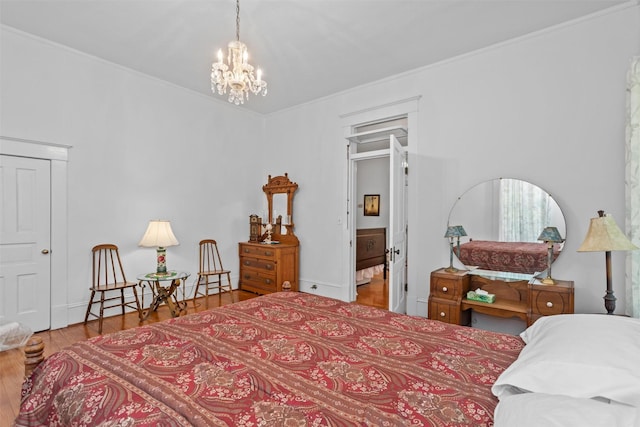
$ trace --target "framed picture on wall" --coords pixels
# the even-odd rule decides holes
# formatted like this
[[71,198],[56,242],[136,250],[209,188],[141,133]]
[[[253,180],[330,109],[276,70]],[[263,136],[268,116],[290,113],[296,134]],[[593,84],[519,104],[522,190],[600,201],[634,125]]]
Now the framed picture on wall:
[[379,216],[379,211],[380,195],[364,195],[364,216]]

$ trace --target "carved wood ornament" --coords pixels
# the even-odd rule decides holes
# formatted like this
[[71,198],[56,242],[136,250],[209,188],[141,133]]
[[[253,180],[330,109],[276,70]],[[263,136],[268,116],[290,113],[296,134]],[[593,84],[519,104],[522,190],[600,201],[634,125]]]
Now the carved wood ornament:
[[[273,224],[272,235],[272,240],[283,243],[298,244],[299,242],[293,231],[294,227],[293,210],[293,200],[294,194],[298,187],[297,183],[290,181],[287,173],[283,174],[285,175],[272,177],[270,174],[268,177],[268,182],[262,188],[268,200],[268,223]],[[273,196],[277,194],[285,194],[287,199],[287,216],[283,224],[283,219],[280,214],[276,219],[273,214]],[[285,235],[282,232],[282,226],[286,231]],[[265,236],[263,235],[263,241]]]

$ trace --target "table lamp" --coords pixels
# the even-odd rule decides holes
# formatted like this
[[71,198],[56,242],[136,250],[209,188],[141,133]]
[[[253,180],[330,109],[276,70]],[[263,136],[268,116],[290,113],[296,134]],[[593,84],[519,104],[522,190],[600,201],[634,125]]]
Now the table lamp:
[[589,228],[586,236],[582,244],[578,249],[578,252],[605,252],[607,289],[604,298],[607,314],[613,314],[615,310],[615,303],[616,299],[612,287],[611,260],[611,251],[625,251],[639,249],[634,244],[630,242],[617,225],[613,217],[604,214],[604,211],[599,209],[597,218],[591,218]]
[[537,240],[543,241],[548,245],[547,266],[547,277],[541,280],[542,283],[547,284],[555,284],[555,282],[551,276],[551,269],[553,261],[553,249],[555,243],[560,243],[564,241],[556,227],[545,227],[540,235]]
[[142,247],[157,247],[157,269],[156,274],[161,275],[167,274],[166,263],[166,247],[171,246],[180,245],[172,231],[170,222],[165,220],[151,220],[146,231],[138,245]]
[[450,266],[444,270],[450,272],[456,272],[459,270],[453,266],[453,243],[455,237],[457,240],[457,252],[458,258],[460,255],[460,237],[467,236],[467,235],[464,229],[460,224],[455,226],[448,226],[447,230],[444,237],[449,238],[450,248]]

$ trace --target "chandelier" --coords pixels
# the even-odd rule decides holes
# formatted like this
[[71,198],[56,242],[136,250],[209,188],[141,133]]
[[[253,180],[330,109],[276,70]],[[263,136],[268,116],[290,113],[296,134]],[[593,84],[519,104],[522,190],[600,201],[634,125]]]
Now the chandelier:
[[236,105],[243,104],[245,99],[249,99],[249,92],[256,95],[262,92],[263,97],[267,94],[267,83],[261,78],[262,72],[258,68],[254,77],[254,67],[248,63],[248,53],[246,45],[240,41],[239,37],[240,19],[239,15],[240,11],[239,0],[236,0],[236,40],[231,41],[228,45],[227,63],[225,63],[221,48],[218,52],[217,57],[217,62],[212,63],[211,82],[211,88],[213,92],[222,95],[227,93],[227,87],[229,91],[228,101]]

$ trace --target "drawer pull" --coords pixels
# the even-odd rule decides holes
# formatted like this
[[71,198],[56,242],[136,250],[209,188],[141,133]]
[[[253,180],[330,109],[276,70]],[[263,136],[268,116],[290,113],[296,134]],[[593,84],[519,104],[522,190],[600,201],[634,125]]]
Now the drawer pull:
[[249,278],[250,280],[251,276],[247,274],[245,274],[244,278],[248,280]]
[[251,264],[250,261],[246,260],[244,263],[244,265],[249,266]]
[[267,284],[271,284],[271,280],[269,279],[265,279],[265,283]]
[[445,293],[449,290],[448,289],[446,286],[442,288],[442,292],[446,292]]
[[267,256],[271,256],[273,253],[270,251],[265,251],[265,255]]
[[249,253],[250,252],[248,248],[245,248],[244,251],[245,253]]
[[443,317],[447,316],[446,315],[445,312],[440,312],[440,316]]
[[264,267],[268,270],[272,270],[273,268],[273,266],[271,265],[267,265]]
[[553,307],[553,303],[549,301],[546,303],[546,305],[548,308],[552,308]]

